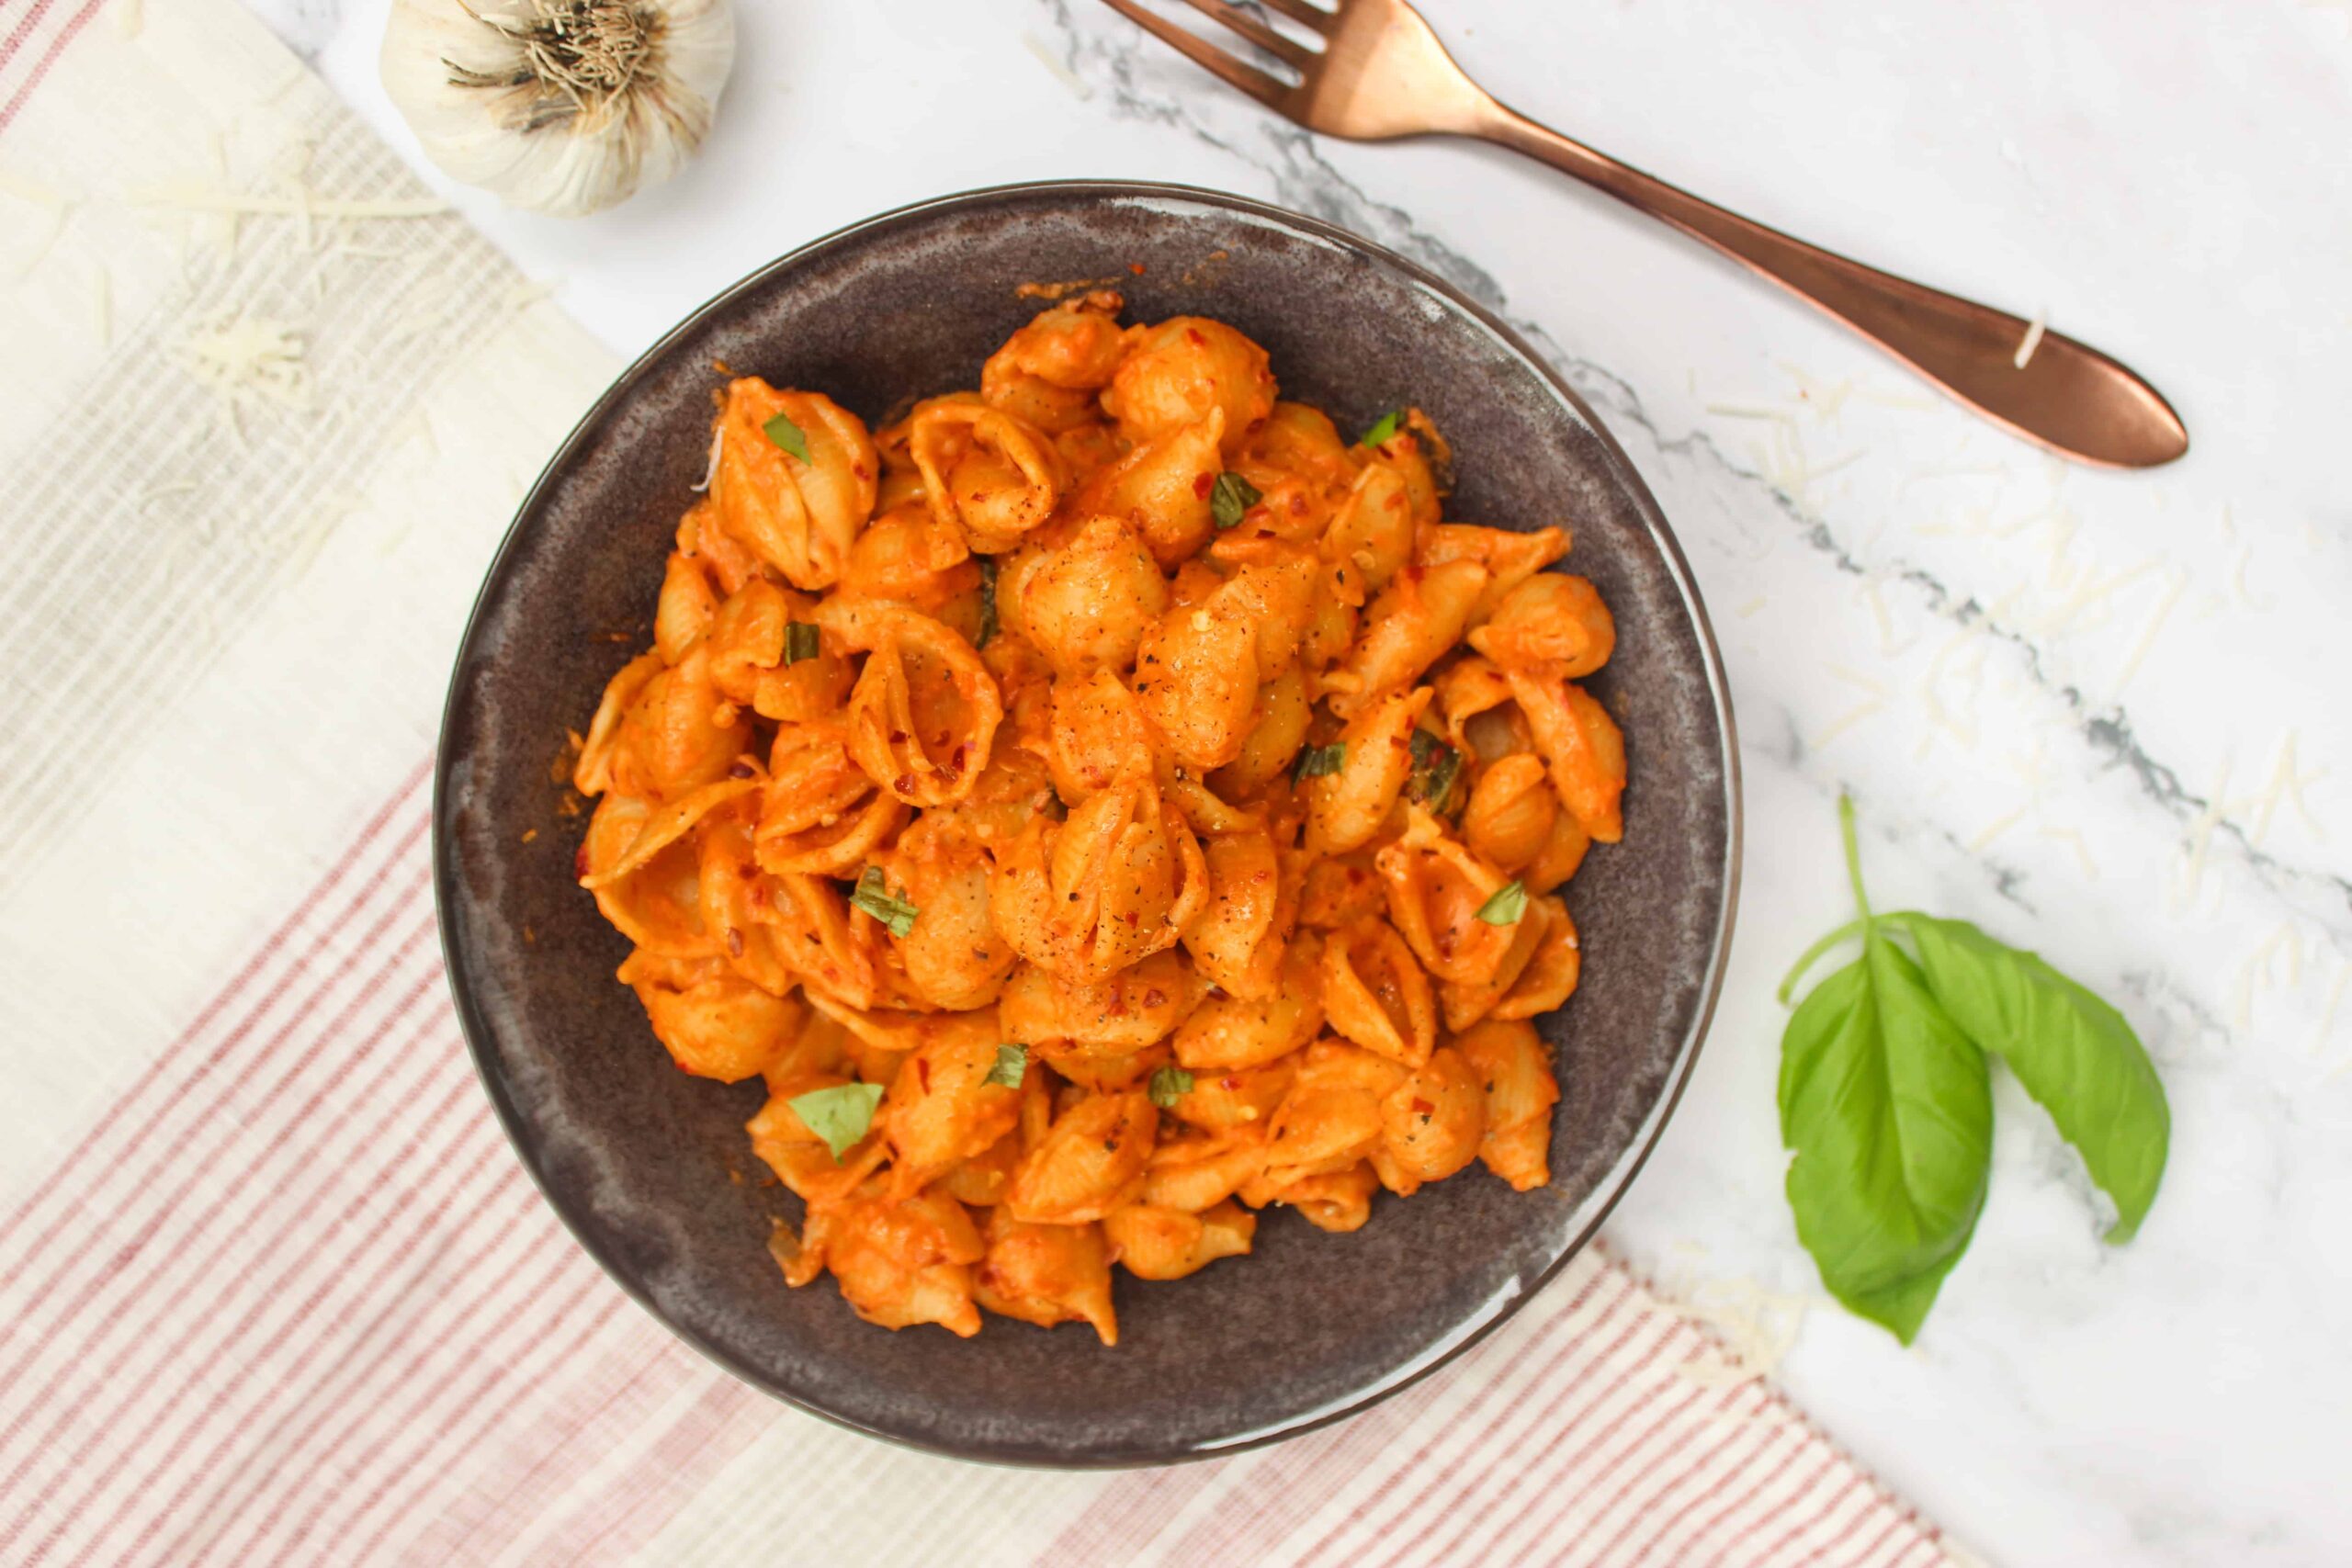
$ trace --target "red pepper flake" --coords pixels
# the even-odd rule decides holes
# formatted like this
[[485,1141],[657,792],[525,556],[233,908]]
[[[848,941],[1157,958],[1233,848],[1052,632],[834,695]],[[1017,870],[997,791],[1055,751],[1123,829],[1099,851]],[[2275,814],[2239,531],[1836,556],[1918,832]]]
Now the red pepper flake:
[[1139,262],[1130,263],[1128,269],[1133,276],[1145,276],[1147,270],[1145,265]]
[[1205,339],[1196,328],[1187,327],[1184,334],[1187,344],[1196,347],[1205,346]]
[[911,795],[915,781],[910,773],[897,776],[892,782],[893,792],[903,797]]
[[1306,500],[1303,493],[1294,491],[1289,500],[1288,504],[1291,513],[1295,516],[1303,516],[1307,509]]
[[945,771],[952,776],[960,775],[965,767],[967,754],[967,748],[966,744],[959,743],[953,750],[945,766]]
[[905,731],[893,728],[888,734],[888,743],[895,746],[904,743],[908,738]]
[[1142,999],[1145,1006],[1148,1008],[1156,1008],[1164,1004],[1167,999],[1166,994],[1160,989],[1155,987],[1147,990]]
[[930,1074],[928,1061],[917,1055],[914,1062],[920,1087],[922,1092],[927,1094],[930,1090]]
[[1215,487],[1215,476],[1207,473],[1204,473],[1196,477],[1193,485],[1193,489],[1196,498],[1204,500],[1208,498]]
[[1425,1117],[1433,1112],[1434,1105],[1424,1098],[1417,1097],[1410,1103],[1413,1111]]
[[1237,1076],[1228,1075],[1220,1079],[1219,1087],[1228,1091],[1237,1090],[1240,1086],[1240,1080]]
[[588,848],[584,842],[578,849],[575,855],[575,879],[584,879],[590,873],[590,863]]

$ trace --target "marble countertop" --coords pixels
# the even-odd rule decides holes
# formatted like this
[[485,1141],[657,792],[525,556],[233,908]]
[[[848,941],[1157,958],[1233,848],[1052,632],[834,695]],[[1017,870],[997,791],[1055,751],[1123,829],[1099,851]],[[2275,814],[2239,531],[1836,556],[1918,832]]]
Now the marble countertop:
[[[1730,667],[1743,740],[1747,841],[1738,939],[1718,1019],[1684,1105],[1608,1234],[1621,1251],[1678,1290],[1748,1280],[1793,1298],[1819,1291],[1782,1201],[1774,1106],[1781,972],[1808,939],[1848,918],[1832,805],[1855,794],[1875,897],[1976,919],[2117,998],[2152,1048],[2171,1091],[2176,1130],[2165,1189],[2136,1243],[2108,1249],[2085,1176],[2045,1117],[2003,1079],[1992,1193],[1977,1235],[1912,1351],[1815,1297],[1781,1372],[1823,1425],[1981,1555],[1999,1563],[2321,1563],[2352,1555],[2352,1491],[2341,1478],[2352,1406],[2352,734],[2342,693],[2352,536],[2342,422],[2351,409],[2352,12],[2342,0],[2242,0],[2227,6],[1864,0],[1591,0],[1570,6],[1428,0],[1430,17],[1468,68],[1514,106],[1744,211],[1884,265],[2049,321],[2135,365],[2172,397],[2196,441],[2188,459],[2155,475],[2118,477],[2060,465],[1973,421],[1834,329],[1664,231],[1507,153],[1459,143],[1336,144],[1268,118],[1086,0],[899,0],[874,6],[746,0],[735,79],[705,155],[676,182],[590,221],[536,220],[453,189],[467,214],[613,348],[631,355],[705,298],[774,254],[877,209],[977,184],[1091,174],[1220,186],[1323,216],[1418,258],[1517,322],[1603,413],[1662,501],[1700,576]],[[418,155],[375,78],[385,0],[253,0],[256,9],[407,156]]]

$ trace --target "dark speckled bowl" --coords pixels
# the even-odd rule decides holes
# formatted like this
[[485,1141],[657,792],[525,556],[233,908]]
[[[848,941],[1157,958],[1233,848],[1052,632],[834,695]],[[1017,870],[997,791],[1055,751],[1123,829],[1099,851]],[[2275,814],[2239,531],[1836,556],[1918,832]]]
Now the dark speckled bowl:
[[[524,1161],[581,1241],[623,1287],[691,1344],[755,1386],[857,1429],[961,1457],[1062,1466],[1137,1465],[1219,1454],[1293,1435],[1362,1409],[1442,1364],[1527,1301],[1592,1234],[1649,1152],[1690,1072],[1722,974],[1737,864],[1738,787],[1724,679],[1691,576],[1652,497],[1591,411],[1505,326],[1426,271],[1336,228],[1231,196],[1169,186],[1071,182],[953,196],[865,221],[773,264],[703,308],[629,369],[581,423],[525,502],[484,588],[458,660],[442,733],[435,808],[435,880],[450,977],[482,1078]],[[791,1292],[766,1251],[771,1214],[797,1214],[789,1195],[762,1182],[741,1126],[763,1101],[758,1083],[724,1088],[675,1071],[613,973],[628,948],[572,882],[582,817],[564,818],[551,771],[565,727],[582,728],[608,675],[646,641],[665,548],[705,466],[715,359],[780,384],[824,389],[869,420],[977,379],[981,358],[1040,307],[1014,291],[1024,281],[1115,277],[1135,320],[1202,312],[1230,322],[1268,347],[1284,395],[1321,406],[1351,431],[1408,399],[1426,409],[1454,444],[1458,483],[1450,515],[1501,525],[1573,525],[1573,566],[1600,585],[1621,630],[1615,659],[1593,684],[1626,731],[1632,771],[1623,844],[1597,850],[1566,892],[1588,953],[1581,991],[1544,1023],[1561,1077],[1549,1188],[1519,1196],[1476,1167],[1402,1203],[1383,1195],[1360,1233],[1329,1236],[1283,1209],[1265,1213],[1254,1253],[1170,1284],[1118,1280],[1121,1344],[1104,1350],[1082,1325],[1046,1331],[997,1318],[969,1342],[929,1327],[893,1334],[857,1321],[830,1283]]]

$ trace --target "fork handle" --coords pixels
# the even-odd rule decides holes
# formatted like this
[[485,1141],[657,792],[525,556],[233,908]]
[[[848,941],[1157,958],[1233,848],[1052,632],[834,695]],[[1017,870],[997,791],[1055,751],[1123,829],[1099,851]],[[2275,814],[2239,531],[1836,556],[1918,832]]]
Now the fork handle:
[[2021,318],[1880,271],[1725,210],[1490,101],[1492,113],[1480,115],[1465,130],[1557,168],[1692,236],[1817,307],[1892,354],[1965,404],[2026,437],[2088,462],[2129,468],[2153,467],[2183,456],[2189,443],[2182,422],[2154,388],[2109,356],[2057,333],[2043,333],[2022,367],[2017,362],[2031,327]]

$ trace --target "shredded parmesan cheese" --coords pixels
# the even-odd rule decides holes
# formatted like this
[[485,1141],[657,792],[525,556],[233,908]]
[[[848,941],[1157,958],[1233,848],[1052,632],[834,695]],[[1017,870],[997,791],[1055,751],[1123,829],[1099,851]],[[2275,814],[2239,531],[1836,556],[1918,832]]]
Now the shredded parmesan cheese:
[[1767,600],[1765,596],[1760,594],[1751,598],[1736,609],[1735,613],[1738,617],[1744,619],[1750,618],[1766,607]]
[[265,404],[288,411],[308,407],[309,385],[303,339],[291,329],[275,321],[240,315],[192,332],[179,345],[180,358],[191,376],[218,397],[231,437],[242,449],[245,445],[242,415],[245,410]]
[[115,16],[118,36],[125,39],[136,39],[143,29],[144,17],[143,0],[118,0]]
[[2041,829],[2042,837],[2067,841],[2074,851],[2080,867],[2087,879],[2096,880],[2099,877],[2099,870],[2084,836],[2077,829],[2045,827]]
[[2188,828],[2188,858],[2175,910],[2176,914],[2194,908],[2200,888],[2213,829],[2222,821],[2227,807],[2227,795],[2231,768],[2231,760],[2225,756],[2206,806]]
[[1991,823],[1972,840],[1969,847],[1972,852],[1981,853],[2000,837],[2023,821],[2032,807],[2030,800]]
[[1751,1280],[1730,1278],[1706,1281],[1671,1295],[1660,1290],[1658,1299],[1677,1317],[1710,1331],[1716,1343],[1674,1369],[1677,1376],[1705,1388],[1727,1388],[1773,1375],[1795,1345],[1811,1299],[1806,1296],[1772,1292]]
[[714,425],[706,471],[701,480],[689,488],[696,493],[707,492],[714,480],[720,459],[721,448],[721,430]]
[[2300,985],[2302,955],[2301,936],[2290,920],[2278,926],[2241,965],[2237,982],[2233,1025],[2241,1034],[2251,1027],[2254,998],[2257,990],[2268,990],[2272,985],[2271,970],[2273,957],[2284,953],[2288,985]]
[[2030,323],[2013,356],[2015,368],[2022,370],[2028,367],[2042,341],[2046,332],[2046,312],[2041,312]]
[[2165,620],[2177,604],[2189,582],[2189,575],[2185,569],[2174,568],[2172,580],[2150,615],[2117,677],[2116,693],[2119,698],[2137,672],[2153,646]]
[[1810,749],[1818,750],[1856,725],[1883,711],[1887,705],[1886,700],[1872,697],[1859,705],[1838,718],[1811,740]]
[[1024,30],[1022,35],[1023,44],[1035,58],[1082,102],[1092,97],[1092,88],[1080,78],[1050,47],[1034,34]]

